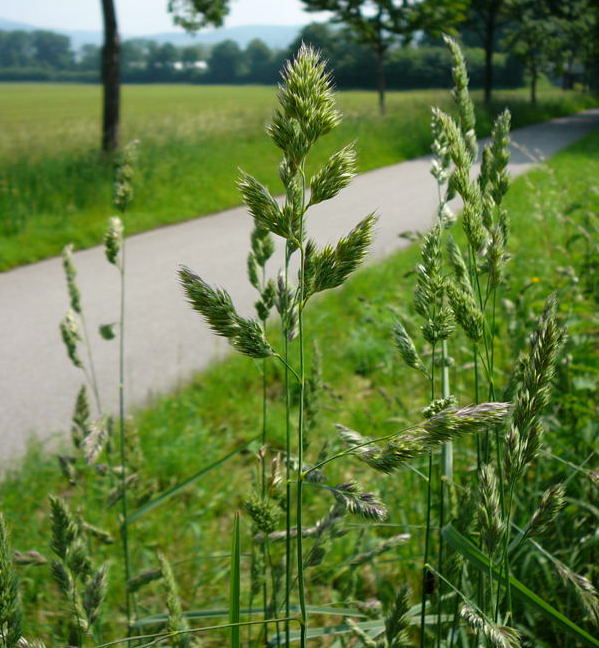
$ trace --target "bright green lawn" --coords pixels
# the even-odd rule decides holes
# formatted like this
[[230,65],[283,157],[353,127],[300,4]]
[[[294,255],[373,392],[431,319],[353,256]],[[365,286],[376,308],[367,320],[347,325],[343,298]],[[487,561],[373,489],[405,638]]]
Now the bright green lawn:
[[[309,452],[316,454],[325,440],[334,441],[333,423],[340,422],[373,436],[389,433],[389,416],[413,422],[427,399],[422,379],[402,366],[391,342],[389,304],[408,314],[414,277],[406,276],[417,261],[418,247],[413,247],[359,273],[342,289],[320,299],[307,317],[307,336],[317,339],[324,354],[324,376],[327,386],[324,410]],[[567,251],[564,246],[575,229],[561,225],[555,215],[559,210],[584,223],[585,214],[599,211],[599,130],[556,156],[549,164],[557,178],[557,185],[545,171],[535,171],[515,182],[506,200],[513,227],[508,295],[517,307],[520,294],[529,297],[521,318],[528,330],[546,295],[561,286],[562,311],[569,314],[572,340],[579,346],[569,348],[572,376],[596,394],[599,359],[590,336],[594,306],[587,300],[575,298],[568,267],[579,273],[585,248],[580,242]],[[142,485],[138,494],[149,488],[161,493],[259,432],[259,364],[237,355],[198,375],[191,385],[157,400],[152,406],[136,414],[131,424],[138,430],[145,459],[139,470]],[[219,556],[228,537],[233,512],[240,504],[240,496],[247,493],[256,462],[251,453],[237,457],[133,525],[134,570],[155,567],[154,549],[163,549],[175,563],[186,609],[226,606],[227,562]],[[116,531],[115,511],[108,508],[93,482],[67,488],[54,459],[46,459],[41,448],[33,448],[19,471],[15,471],[0,486],[0,498],[17,548],[48,552],[47,493],[60,492],[77,508],[88,491],[84,514],[90,521]],[[366,547],[373,537],[408,531],[414,539],[387,560],[369,569],[359,584],[363,601],[376,593],[379,577],[399,574],[418,584],[424,497],[422,484],[414,473],[406,471],[387,477],[376,476],[376,486],[392,512],[388,526],[366,532],[361,541]],[[47,566],[22,568],[28,634],[50,636],[60,618],[55,616],[55,590],[47,581]],[[272,363],[269,374],[270,418],[268,436],[275,449],[282,441],[281,371]],[[592,446],[592,422],[589,437],[548,436],[548,447],[564,459],[578,464]],[[506,330],[507,320],[501,317],[497,335],[506,341],[498,353],[499,385],[505,382],[506,361],[524,341],[525,330]],[[309,571],[309,602],[329,603],[331,572],[318,569]],[[355,477],[372,487],[372,474],[356,461],[342,461],[329,466],[339,480]],[[312,523],[328,505],[319,491],[306,487],[307,523]],[[359,524],[346,539],[331,548],[324,565],[340,561],[352,551]],[[121,633],[119,603],[111,593],[104,637]],[[470,360],[461,353],[459,344],[454,346],[455,363],[450,380],[459,399],[463,386],[461,368]],[[163,594],[150,586],[140,615],[163,612]],[[112,558],[111,579],[120,578],[120,556],[113,548],[105,553]],[[570,473],[560,463],[549,464],[557,481]],[[537,192],[543,192],[551,208],[535,207]],[[456,456],[457,471],[470,464],[469,456]],[[592,402],[593,393],[582,392],[580,403]],[[249,545],[248,530],[244,525],[244,552]],[[580,422],[585,410],[582,406],[575,415]],[[590,277],[581,272],[581,282]]]
[[[68,241],[79,247],[90,247],[101,239],[110,210],[112,165],[102,160],[97,151],[100,98],[100,87],[91,85],[31,84],[2,84],[0,88],[0,129],[4,132],[0,147],[0,271],[57,254]],[[274,88],[259,86],[210,86],[152,85],[123,87],[123,142],[138,137],[141,141],[137,196],[128,219],[129,234],[225,209],[240,203],[235,184],[239,166],[249,168],[276,191],[278,150],[264,137],[263,128],[274,106]],[[328,153],[356,138],[361,171],[426,154],[430,145],[429,122],[430,106],[437,104],[450,109],[447,91],[389,92],[387,117],[377,116],[375,96],[370,92],[339,92],[339,104],[346,117],[341,127],[324,139],[315,156],[315,165]],[[507,105],[512,108],[515,127],[571,113],[595,104],[593,98],[582,94],[548,90],[542,92],[538,108],[532,108],[525,99],[525,91],[499,92],[490,113],[495,113]],[[479,123],[482,134],[489,132],[489,114],[479,108]]]

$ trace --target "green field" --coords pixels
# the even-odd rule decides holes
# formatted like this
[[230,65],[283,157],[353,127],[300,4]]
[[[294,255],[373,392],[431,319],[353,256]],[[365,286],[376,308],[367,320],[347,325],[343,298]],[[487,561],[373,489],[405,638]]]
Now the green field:
[[[568,505],[551,536],[543,539],[544,546],[576,569],[584,570],[593,563],[591,474],[579,466],[592,455],[597,432],[592,403],[597,391],[599,371],[594,313],[597,288],[596,243],[579,236],[599,209],[599,132],[595,132],[556,156],[550,163],[550,172],[541,169],[515,181],[505,202],[513,225],[507,294],[512,304],[502,304],[498,321],[498,372],[502,385],[546,295],[557,289],[571,337],[559,367],[555,400],[547,417],[546,450],[527,478],[527,494],[519,492],[518,524],[530,514],[528,497],[535,499],[545,484],[568,479]],[[327,390],[316,436],[312,440],[315,452],[326,439],[334,443],[333,423],[340,422],[377,437],[388,432],[390,416],[409,422],[427,398],[423,379],[403,366],[391,341],[392,316],[388,306],[398,307],[409,320],[413,277],[406,276],[418,261],[419,247],[413,246],[382,263],[359,272],[344,288],[321,299],[307,318],[307,329],[325,351],[323,371]],[[233,357],[196,377],[191,385],[157,400],[152,407],[134,415],[130,430],[137,430],[144,459],[133,458],[140,478],[134,496],[164,491],[258,433],[260,402],[260,365],[243,357]],[[204,478],[132,526],[136,571],[156,567],[155,550],[165,550],[173,562],[186,609],[226,608],[227,556],[223,556],[223,538],[229,538],[233,510],[247,491],[256,463],[253,453],[245,453]],[[330,565],[347,565],[355,551],[371,548],[373,541],[397,533],[410,532],[410,542],[370,565],[355,577],[359,600],[369,600],[391,581],[408,582],[418,591],[424,511],[424,488],[416,471],[404,469],[390,476],[376,476],[355,460],[329,466],[336,480],[356,477],[368,487],[377,489],[394,516],[382,525],[348,524],[348,536],[329,547],[325,565],[309,569],[309,601],[325,606],[339,602],[330,584],[340,574]],[[114,509],[109,508],[93,474],[73,486],[66,485],[55,461],[47,458],[41,448],[32,448],[22,467],[0,484],[1,505],[13,532],[15,548],[47,553],[49,530],[47,492],[63,493],[75,510],[85,500],[85,518],[117,534]],[[57,637],[64,618],[55,605],[55,590],[48,582],[46,565],[21,568],[28,636]],[[550,569],[531,554],[513,568],[531,588],[593,632],[575,600],[563,589]],[[281,371],[272,363],[268,381],[270,420],[268,435],[274,449],[283,447]],[[535,645],[565,648],[575,645],[542,618],[530,613],[526,622],[535,629]],[[122,610],[113,587],[97,642],[122,634]],[[469,391],[463,377],[470,357],[457,343],[451,379],[457,397]],[[145,591],[140,616],[164,612],[164,596],[159,586],[150,585]],[[306,517],[312,522],[326,510],[317,489],[305,489]],[[95,556],[111,558],[111,582],[119,582],[121,565],[117,548],[107,546]],[[472,470],[474,448],[465,442],[457,462],[460,470]],[[589,532],[573,554],[570,543],[574,526],[579,537]],[[246,523],[243,534],[244,552],[250,546],[250,530]],[[413,468],[425,470],[423,461],[413,463]],[[244,553],[244,573],[250,570]],[[564,224],[564,214],[573,222]]]
[[[3,132],[0,149],[0,271],[57,254],[71,240],[78,247],[88,247],[100,242],[110,210],[112,164],[102,160],[97,150],[100,109],[100,87],[91,85],[2,83],[0,95],[0,128]],[[135,138],[141,139],[140,168],[135,207],[128,216],[127,231],[133,233],[211,213],[240,203],[234,184],[238,166],[251,167],[256,176],[276,189],[279,183],[275,169],[278,152],[262,133],[274,105],[275,89],[261,86],[218,86],[153,85],[123,87],[123,142]],[[374,92],[339,92],[339,104],[346,117],[341,127],[325,138],[317,150],[312,163],[322,161],[326,153],[356,138],[361,172],[426,153],[430,147],[429,116],[431,104],[450,109],[448,91],[389,92],[387,117],[378,117]],[[508,105],[512,109],[515,127],[578,111],[596,103],[589,95],[545,89],[535,109],[527,103],[525,91],[498,92],[491,115]],[[489,132],[490,114],[479,107],[478,122],[482,134]]]

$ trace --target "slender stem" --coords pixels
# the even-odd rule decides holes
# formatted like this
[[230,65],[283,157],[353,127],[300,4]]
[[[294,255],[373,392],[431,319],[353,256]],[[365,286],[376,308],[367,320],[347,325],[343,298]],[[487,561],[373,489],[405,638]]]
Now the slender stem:
[[[439,482],[439,527],[438,568],[440,573],[443,573],[444,553],[444,545],[442,533],[445,519],[445,486],[453,480],[453,449],[451,441],[442,445],[441,454],[441,474]],[[442,397],[447,398],[450,394],[447,341],[445,338],[442,342],[441,357],[442,366],[441,377],[441,383]],[[441,621],[443,584],[440,580],[437,602],[437,645],[441,647]]]
[[92,387],[92,391],[93,391],[97,409],[100,416],[103,414],[99,392],[98,384],[93,357],[87,323],[82,308],[79,314],[84,334],[84,342],[86,349],[88,358],[88,362],[90,370],[90,377],[89,381]]
[[[290,371],[289,358],[289,341],[286,329],[285,322],[283,322],[284,354],[283,362],[285,367],[284,376],[285,404],[285,422],[286,482],[286,510],[285,565],[285,617],[290,617],[290,592],[292,576],[291,551],[291,436],[291,404],[289,375]],[[284,273],[285,291],[287,291],[290,259],[289,246],[285,245],[285,262]],[[285,621],[285,645],[290,646],[290,622]]]
[[[303,472],[303,458],[304,450],[303,446],[305,385],[304,331],[303,320],[303,308],[299,308],[298,312],[299,340],[299,385],[300,389],[299,398],[298,433],[298,449],[296,523],[297,533],[297,554],[298,588],[301,621],[300,634],[300,648],[305,648],[307,635],[307,616],[305,598],[303,549],[302,515],[303,509],[302,502],[304,473]],[[303,296],[305,261],[305,254],[302,240],[301,239],[300,252],[300,260],[299,303],[303,304]],[[303,222],[300,222],[300,235],[303,240]]]
[[[424,555],[423,561],[422,576],[421,610],[420,619],[420,648],[424,648],[425,644],[425,616],[427,593],[427,576],[429,571],[427,567],[430,549],[431,521],[432,497],[432,453],[430,451],[428,461],[427,505]],[[435,399],[435,346],[433,343],[432,348],[431,370],[430,375],[431,401]]]
[[123,238],[119,269],[121,282],[120,315],[119,376],[119,412],[121,479],[121,510],[123,518],[121,528],[125,574],[125,604],[128,630],[128,636],[131,631],[131,596],[127,586],[131,573],[129,549],[128,524],[127,478],[126,469],[127,464],[126,449],[125,416],[125,405],[124,382],[125,378],[124,363],[124,348],[125,302],[125,239]]
[[231,623],[187,629],[183,630],[155,633],[143,635],[130,636],[126,638],[122,638],[110,641],[96,646],[96,648],[106,648],[123,643],[129,643],[134,640],[139,641],[144,639],[165,638],[180,636],[186,634],[192,634],[225,629],[235,627],[240,627],[267,623],[298,622],[298,619],[291,617],[283,617],[281,618],[274,618],[266,620],[247,621],[235,623]]
[[295,377],[299,385],[300,379],[299,375],[288,362],[285,358],[285,355],[288,355],[288,351],[286,349],[284,352],[284,356],[279,355],[278,353],[274,353],[274,357],[282,362],[285,367],[287,377],[289,372]]

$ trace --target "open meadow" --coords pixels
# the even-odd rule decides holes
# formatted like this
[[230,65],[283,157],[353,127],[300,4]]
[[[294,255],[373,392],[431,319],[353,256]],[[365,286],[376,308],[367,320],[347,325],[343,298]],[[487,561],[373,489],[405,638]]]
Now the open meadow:
[[[100,86],[88,85],[3,83],[0,94],[0,220],[0,270],[59,254],[65,244],[72,241],[77,248],[95,245],[100,239],[111,212],[112,163],[102,160],[98,152],[100,108]],[[282,189],[276,169],[277,151],[263,136],[263,126],[270,116],[276,89],[263,86],[231,86],[141,85],[123,87],[123,141],[141,140],[136,200],[127,219],[129,234],[219,211],[241,203],[235,184],[239,168],[253,167],[259,180],[268,184],[276,194]],[[431,141],[429,125],[431,105],[450,107],[449,91],[428,91],[388,92],[388,115],[379,117],[373,92],[349,91],[339,93],[339,105],[345,117],[343,124],[318,143],[310,163],[313,169],[347,141],[356,140],[360,172],[428,153]],[[513,115],[514,128],[571,113],[596,104],[592,95],[544,88],[536,108],[528,104],[525,91],[498,92],[489,110],[476,103],[480,135],[489,134],[492,117],[508,105]]]

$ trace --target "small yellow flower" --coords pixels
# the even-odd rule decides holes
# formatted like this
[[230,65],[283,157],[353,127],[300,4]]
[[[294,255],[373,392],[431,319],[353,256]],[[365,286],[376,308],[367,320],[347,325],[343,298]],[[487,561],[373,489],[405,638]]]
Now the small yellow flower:
[[535,276],[531,278],[530,281],[533,284],[538,283],[542,280],[539,277]]

